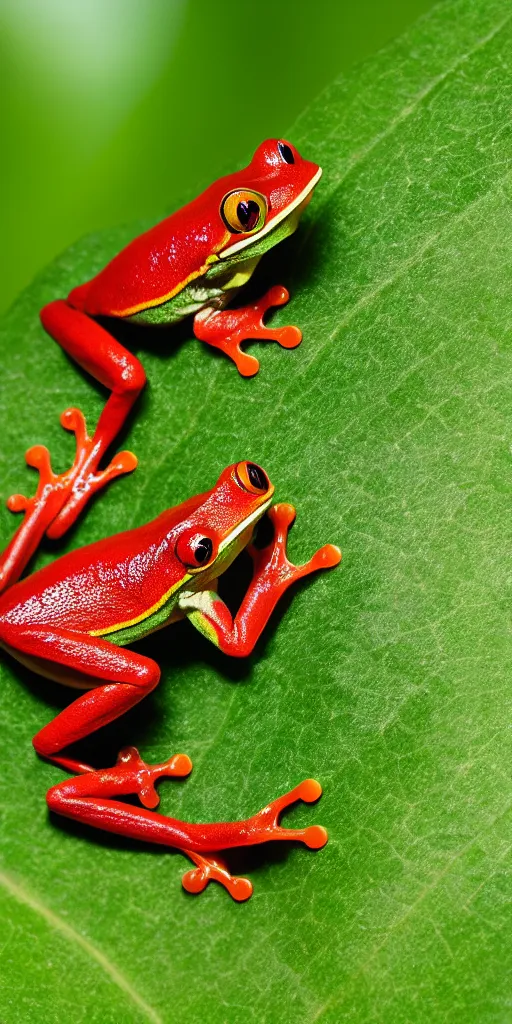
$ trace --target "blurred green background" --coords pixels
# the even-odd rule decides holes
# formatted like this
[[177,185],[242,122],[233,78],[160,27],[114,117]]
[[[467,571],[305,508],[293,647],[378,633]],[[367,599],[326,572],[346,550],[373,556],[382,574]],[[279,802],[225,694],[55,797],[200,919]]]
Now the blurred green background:
[[265,136],[282,135],[308,102],[336,75],[376,50],[432,5],[432,0],[318,0],[314,3],[296,0],[132,0],[0,0],[2,106],[1,111],[1,196],[3,233],[0,308],[5,308],[43,265],[83,233],[144,216],[158,218],[181,195],[238,165]]

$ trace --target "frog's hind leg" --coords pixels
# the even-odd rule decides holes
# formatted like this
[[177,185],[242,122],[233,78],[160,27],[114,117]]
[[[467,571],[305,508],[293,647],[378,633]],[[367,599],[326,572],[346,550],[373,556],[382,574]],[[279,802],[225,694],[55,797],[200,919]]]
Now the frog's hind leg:
[[84,692],[37,733],[33,740],[33,746],[39,755],[69,770],[79,772],[92,772],[91,767],[59,753],[67,747],[113,721],[132,708],[154,689],[160,678],[159,666],[152,659],[131,650],[116,646],[101,638],[58,627],[43,624],[29,625],[14,624],[2,619],[0,623],[0,644],[17,660],[42,675],[64,684],[82,688]]
[[[47,794],[48,807],[54,812],[115,834],[179,849],[193,860],[196,867],[187,872],[183,879],[184,888],[191,893],[201,892],[213,880],[223,885],[236,901],[246,900],[253,893],[250,880],[231,875],[223,859],[218,856],[218,851],[263,843],[272,840],[298,840],[313,850],[320,848],[327,842],[327,832],[320,826],[314,825],[304,829],[284,829],[279,824],[279,816],[285,808],[299,800],[314,802],[321,796],[321,786],[314,780],[308,779],[283,796],[272,802],[251,818],[240,821],[206,824],[194,824],[162,815],[146,808],[155,806],[142,800],[147,784],[151,788],[155,777],[165,774],[188,775],[190,763],[184,754],[165,763],[166,772],[159,765],[151,767],[143,763],[135,750],[131,755],[122,754],[114,767],[64,781],[53,787]],[[140,808],[114,798],[130,794],[138,795],[145,806]]]
[[100,463],[119,432],[146,381],[144,369],[138,359],[112,337],[109,332],[70,301],[56,300],[43,308],[40,315],[44,328],[76,362],[111,392],[92,438],[88,436],[84,417],[80,410],[73,408],[65,410],[61,417],[63,427],[75,433],[77,450],[73,466],[64,473],[56,474],[51,469],[48,451],[41,445],[27,451],[27,463],[39,469],[41,479],[35,497],[28,499],[16,494],[8,500],[10,510],[25,512],[25,519],[13,543],[9,558],[9,583],[16,579],[45,533],[52,538],[61,537],[73,523],[88,500],[111,480],[134,469],[138,463],[135,455],[128,451],[119,453],[105,469],[99,469]]
[[[78,475],[81,461],[90,444],[83,415],[78,409],[69,408],[61,416],[61,425],[75,434],[77,449],[76,459],[70,470],[57,475],[52,468],[48,449],[42,445],[36,445],[26,451],[25,458],[27,464],[38,471],[39,479],[35,494],[30,499],[21,494],[12,494],[7,501],[7,506],[13,513],[24,512],[24,518],[4,552],[0,557],[0,593],[18,579],[45,535],[53,536],[52,528],[62,509],[68,502]],[[114,478],[135,468],[138,460],[129,452],[120,452],[106,469],[90,477],[85,488],[83,503],[96,491]]]
[[48,531],[48,535],[54,538],[62,536],[71,525],[93,493],[115,476],[136,468],[136,459],[132,452],[121,453],[105,471],[99,471],[99,464],[120,430],[146,381],[145,372],[139,360],[122,345],[103,327],[83,310],[85,299],[82,287],[73,291],[67,300],[56,300],[44,307],[40,313],[41,321],[48,334],[86,371],[111,392],[100,418],[92,439],[83,431],[80,437],[75,464],[69,472],[68,493],[60,513]]
[[[273,840],[286,840],[301,841],[311,849],[318,849],[324,846],[329,838],[323,826],[314,825],[304,829],[284,829],[279,824],[279,817],[287,807],[300,800],[308,803],[317,801],[323,792],[320,785],[315,779],[307,779],[281,797],[273,801],[246,822],[233,823],[232,828],[243,826],[247,838],[245,842],[231,842],[231,847],[242,845],[251,845]],[[197,867],[184,874],[182,881],[183,886],[188,892],[196,894],[204,890],[210,881],[216,881],[224,886],[233,898],[238,901],[246,900],[252,895],[253,887],[249,879],[231,875],[224,860],[216,855],[201,855],[191,850],[185,850],[187,854]]]
[[68,408],[61,416],[61,425],[76,435],[76,457],[70,469],[60,474],[53,472],[48,451],[42,444],[33,447],[26,452],[26,462],[39,471],[40,479],[35,495],[30,498],[17,494],[11,496],[6,503],[12,512],[24,512],[24,518],[0,561],[0,592],[18,579],[45,534],[53,539],[62,536],[73,523],[88,500],[111,480],[134,469],[138,463],[135,455],[128,451],[119,452],[105,469],[99,469],[100,463],[124,423],[147,379],[140,361],[114,339],[102,326],[68,301],[58,300],[46,305],[41,312],[41,320],[46,330],[72,358],[111,392],[92,438],[88,436],[84,416],[78,408]]

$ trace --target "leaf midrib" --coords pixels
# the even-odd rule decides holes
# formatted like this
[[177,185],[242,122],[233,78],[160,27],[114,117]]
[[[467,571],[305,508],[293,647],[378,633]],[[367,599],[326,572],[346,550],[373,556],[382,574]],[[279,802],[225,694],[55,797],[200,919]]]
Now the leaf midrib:
[[78,946],[86,955],[100,966],[112,983],[116,985],[153,1024],[164,1024],[163,1020],[153,1007],[147,1003],[120,969],[89,939],[82,935],[43,902],[40,897],[5,872],[0,871],[0,886],[13,898],[44,920],[45,924],[55,931],[59,933],[68,941]]

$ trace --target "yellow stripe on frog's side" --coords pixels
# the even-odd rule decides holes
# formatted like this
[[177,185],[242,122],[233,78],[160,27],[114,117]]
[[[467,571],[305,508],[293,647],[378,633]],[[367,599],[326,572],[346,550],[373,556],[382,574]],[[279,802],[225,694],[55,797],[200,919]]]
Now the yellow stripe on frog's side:
[[[89,631],[90,636],[100,636],[115,633],[135,625],[156,613],[183,584],[198,574],[198,572],[186,573],[153,605],[134,618],[96,630]],[[271,503],[272,496],[240,523],[222,540],[219,546],[217,558],[236,538],[267,510]]]
[[129,308],[121,310],[112,310],[109,315],[119,317],[128,317],[145,310],[157,306],[162,305],[179,293],[192,281],[205,274],[213,262],[217,262],[218,258],[215,254],[208,257],[206,261],[198,270],[193,272],[184,280],[177,285],[169,292],[152,300],[146,301]]
[[149,617],[161,608],[169,599],[176,590],[185,582],[191,579],[191,574],[186,574],[176,583],[151,607],[132,619],[102,628],[102,629],[89,631],[89,635],[94,636],[100,636],[116,632],[135,625]]

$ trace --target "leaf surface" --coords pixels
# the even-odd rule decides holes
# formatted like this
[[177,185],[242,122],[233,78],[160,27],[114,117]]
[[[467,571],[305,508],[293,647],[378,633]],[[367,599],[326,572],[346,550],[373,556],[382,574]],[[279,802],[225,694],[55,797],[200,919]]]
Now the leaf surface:
[[[319,853],[271,846],[240,859],[256,886],[251,902],[237,907],[217,886],[195,899],[180,890],[184,859],[48,820],[43,795],[63,774],[34,757],[30,738],[66,702],[66,695],[4,659],[0,697],[3,732],[0,808],[0,1018],[5,1024],[236,1023],[467,1024],[510,1020],[511,652],[507,591],[510,579],[510,437],[512,228],[510,138],[512,89],[510,6],[503,0],[463,0],[442,4],[397,42],[321,95],[287,134],[305,154],[323,165],[324,176],[299,233],[264,260],[255,288],[281,279],[294,296],[273,322],[301,324],[305,341],[296,353],[255,345],[263,367],[256,380],[242,381],[228,362],[188,339],[190,326],[173,334],[130,333],[151,382],[124,441],[140,455],[140,469],[95,502],[59,551],[142,522],[213,483],[223,466],[245,456],[262,463],[275,483],[278,499],[294,501],[299,512],[289,548],[297,561],[328,540],[343,546],[343,566],[303,587],[274,621],[247,665],[224,660],[184,623],[144,642],[163,667],[163,682],[151,698],[92,745],[98,764],[110,763],[118,747],[131,741],[152,761],[184,749],[196,766],[189,781],[161,786],[163,811],[193,821],[243,817],[309,774],[325,786],[320,805],[291,812],[290,824],[320,822],[329,829],[330,843]],[[57,425],[64,407],[79,404],[94,424],[104,398],[43,333],[37,310],[98,270],[142,225],[85,239],[62,256],[20,299],[5,322],[2,424],[2,494],[31,488],[21,453],[32,443],[48,443],[57,468],[68,465],[73,446]],[[6,542],[13,527],[7,511],[0,521]],[[36,564],[55,556],[47,547]]]

